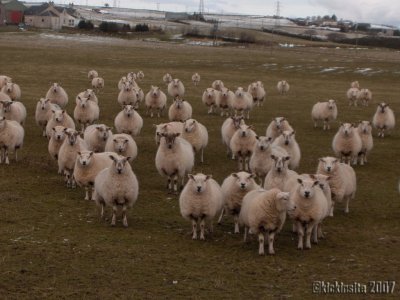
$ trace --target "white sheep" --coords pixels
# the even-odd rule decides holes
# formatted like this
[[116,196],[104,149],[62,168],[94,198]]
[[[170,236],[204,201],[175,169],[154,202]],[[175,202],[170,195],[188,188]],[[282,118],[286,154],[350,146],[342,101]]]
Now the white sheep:
[[355,87],[350,87],[346,93],[347,98],[349,102],[349,106],[353,106],[351,105],[357,106],[357,98],[359,91],[359,89]]
[[144,72],[140,70],[139,70],[136,75],[136,78],[139,80],[143,80],[145,75],[144,76]]
[[[289,212],[289,216],[294,220],[298,237],[298,249],[303,251],[303,244],[304,234],[306,235],[305,244],[306,249],[311,249],[311,235],[313,230],[317,231],[318,226],[327,215],[328,207],[328,202],[323,192],[319,186],[319,180],[298,178],[298,184],[295,186],[290,194],[290,201],[294,204],[295,208]],[[314,235],[313,242],[318,242],[315,239],[316,235]]]
[[98,104],[95,102],[90,100],[91,97],[90,94],[86,97],[82,97],[78,96],[77,98],[76,105],[74,111],[74,118],[77,123],[81,125],[81,130],[84,131],[86,127],[92,124],[99,119],[99,115],[100,111]]
[[221,112],[221,116],[229,116],[229,112],[232,108],[232,105],[235,97],[235,93],[224,87],[217,94],[216,100],[216,104],[219,108]]
[[208,88],[203,92],[202,99],[203,104],[207,106],[208,108],[208,114],[212,114],[216,108],[217,107],[216,100],[218,96],[219,92],[215,90],[212,88]]
[[137,157],[138,151],[137,145],[133,138],[130,135],[126,134],[114,134],[108,138],[105,148],[105,151],[110,152],[114,152],[121,156],[130,157],[129,161],[131,162]]
[[8,82],[12,82],[12,78],[11,78],[8,76],[4,75],[0,75],[0,91]]
[[334,137],[332,143],[332,148],[336,156],[340,158],[341,162],[346,162],[349,164],[351,163],[355,165],[357,164],[358,155],[362,148],[362,142],[359,134],[353,123],[342,123],[340,127]]
[[234,222],[234,233],[239,233],[239,216],[241,209],[243,198],[247,193],[260,187],[254,180],[255,175],[247,172],[239,172],[237,173],[233,173],[224,179],[221,187],[223,195],[224,202],[224,206],[219,217],[218,224],[221,224],[224,213],[227,212],[228,214],[233,216]]
[[195,86],[197,86],[199,83],[201,78],[199,74],[198,73],[194,73],[192,76],[192,81]]
[[183,98],[185,91],[184,85],[183,84],[181,80],[177,79],[173,79],[168,85],[168,94],[174,98],[174,99],[178,97],[181,98]]
[[358,126],[357,129],[360,136],[362,142],[362,146],[361,150],[358,154],[359,159],[360,161],[360,165],[365,165],[363,164],[367,162],[367,157],[370,151],[372,150],[373,146],[373,142],[372,131],[371,122],[369,121],[360,121]]
[[68,114],[65,110],[52,110],[52,115],[50,119],[48,121],[46,127],[46,135],[48,139],[51,137],[52,132],[52,128],[56,126],[63,126],[69,128],[75,129],[75,124],[73,120]]
[[350,86],[351,88],[355,88],[359,89],[360,87],[359,82],[358,81],[354,81],[352,82],[351,82]]
[[222,91],[222,90],[224,87],[224,83],[220,80],[217,80],[213,81],[213,82],[211,86],[212,88],[218,91]]
[[283,149],[287,152],[290,157],[290,160],[288,165],[289,169],[297,169],[299,165],[301,157],[301,153],[300,148],[295,138],[295,131],[288,131],[284,130],[282,134],[273,141],[272,145],[276,147],[279,147]]
[[4,117],[8,120],[12,120],[16,121],[22,125],[24,125],[27,114],[25,106],[20,102],[18,101],[5,100],[7,101],[0,101],[0,111]]
[[127,82],[129,85],[129,81],[126,76],[123,76],[119,81],[117,87],[118,85],[118,90],[121,91],[124,87]]
[[10,97],[6,94],[0,91],[0,101],[12,101]]
[[136,105],[137,100],[137,96],[134,90],[132,85],[128,82],[125,82],[122,89],[120,90],[117,101],[122,107],[126,105]]
[[183,130],[183,123],[181,122],[171,122],[167,123],[161,123],[157,125],[155,124],[152,126],[156,128],[155,135],[155,140],[157,145],[161,144],[160,143],[161,133],[168,133],[166,132],[174,133],[178,133],[182,134]]
[[151,119],[153,116],[153,110],[157,110],[157,115],[159,118],[162,114],[166,106],[167,101],[167,97],[165,93],[158,87],[156,86],[151,86],[151,88],[145,97],[146,115],[150,114]]
[[94,190],[94,184],[96,176],[100,173],[103,169],[111,167],[113,161],[108,157],[111,155],[117,157],[116,153],[110,152],[95,153],[92,151],[83,150],[85,151],[78,151],[75,163],[73,174],[74,179],[77,185],[85,189],[85,196],[84,200],[92,200],[92,194]]
[[289,83],[285,80],[282,80],[277,83],[277,88],[278,92],[282,95],[287,94],[290,88],[290,87]]
[[254,104],[255,104],[258,106],[263,105],[263,102],[265,98],[266,94],[264,87],[261,81],[251,83],[248,87],[248,93],[252,96]]
[[87,89],[84,91],[80,92],[77,96],[75,100],[78,101],[78,97],[85,98],[89,98],[89,100],[95,102],[97,105],[98,103],[98,98],[95,93],[92,89]]
[[253,100],[251,95],[241,87],[238,87],[238,88],[235,93],[235,97],[233,98],[232,107],[234,110],[237,116],[239,112],[242,116],[246,116],[247,119],[249,119],[250,110],[252,109],[253,105]]
[[184,121],[191,118],[192,116],[192,107],[189,102],[188,102],[183,99],[178,98],[174,100],[174,101],[169,108],[168,115],[170,121]]
[[192,223],[192,239],[197,239],[198,224],[200,227],[200,240],[205,240],[205,230],[206,222],[209,222],[210,232],[213,232],[213,218],[221,211],[223,203],[223,197],[221,188],[215,180],[211,178],[211,175],[206,175],[199,173],[195,175],[189,174],[188,176],[189,180],[183,189],[179,199],[179,203],[181,215]]
[[139,87],[137,86],[133,88],[134,93],[135,91],[137,101],[136,101],[135,105],[135,109],[138,109],[141,103],[145,100],[145,96],[143,90]]
[[247,239],[247,233],[249,229],[254,234],[258,235],[259,247],[258,255],[265,255],[264,244],[266,235],[268,235],[268,252],[271,256],[275,254],[274,245],[274,240],[276,233],[280,232],[285,222],[287,212],[290,212],[295,208],[289,198],[289,193],[280,191],[279,189],[263,190],[265,189],[258,189],[250,192],[244,197],[242,207],[239,218],[241,225],[245,226],[244,235],[244,243]]
[[126,133],[135,136],[139,135],[141,130],[143,126],[143,120],[141,116],[135,111],[133,106],[131,105],[125,105],[123,110],[117,114],[114,121],[114,125],[117,132],[118,133]]
[[336,100],[331,99],[326,102],[318,102],[314,105],[312,109],[311,116],[314,122],[314,128],[317,128],[318,121],[323,121],[323,130],[329,130],[330,126],[329,122],[336,120],[338,112],[336,104]]
[[92,79],[92,88],[97,91],[95,92],[97,93],[102,89],[104,88],[104,78],[100,77],[96,77]]
[[24,139],[25,132],[23,127],[17,122],[12,120],[6,120],[5,116],[0,116],[0,164],[2,163],[9,164],[9,157],[8,155],[9,151],[13,151],[15,154],[15,161],[17,162],[18,158],[17,157],[17,151],[22,148]]
[[283,131],[293,131],[293,129],[285,117],[275,117],[268,126],[266,130],[266,135],[267,137],[271,137],[273,142],[278,136],[280,136]]
[[372,100],[372,94],[370,90],[364,88],[360,90],[357,95],[357,101],[360,101],[362,105],[367,106],[368,106],[369,102],[373,101]]
[[51,103],[57,104],[58,105],[62,108],[63,108],[67,105],[68,101],[68,96],[66,92],[61,86],[61,85],[57,83],[53,83],[52,85],[46,94],[45,98],[48,99],[50,99]]
[[90,81],[91,83],[92,79],[93,79],[99,76],[98,72],[95,70],[90,70],[88,73],[88,78]]
[[117,157],[117,158],[110,154],[109,158],[113,161],[111,167],[103,169],[95,178],[95,189],[93,194],[93,198],[98,205],[101,205],[101,216],[103,219],[104,213],[104,206],[106,205],[112,207],[113,211],[111,223],[112,227],[116,225],[116,217],[118,206],[122,206],[122,218],[124,227],[128,227],[127,214],[126,216],[127,209],[132,207],[137,200],[139,192],[139,183],[128,161],[130,159],[122,156]]
[[201,152],[201,158],[200,160],[202,164],[204,161],[204,150],[208,144],[208,132],[205,126],[196,120],[194,119],[189,119],[184,121],[183,127],[183,131],[181,137],[188,141],[192,145],[194,152]]
[[230,142],[232,137],[235,133],[240,127],[241,124],[245,124],[243,117],[239,117],[233,116],[227,118],[222,125],[221,128],[222,143],[226,146],[227,150],[227,156],[230,157],[231,155],[233,160],[235,157],[232,152],[230,146]]
[[168,87],[168,85],[172,80],[173,79],[172,76],[168,73],[166,73],[163,77],[163,81]]
[[293,182],[293,179],[299,175],[295,171],[288,169],[288,162],[291,158],[283,153],[275,153],[270,155],[273,161],[273,165],[267,174],[265,178],[263,187],[267,190],[274,188],[277,188],[283,191],[288,192],[291,190],[291,186]]
[[332,201],[332,205],[331,216],[333,216],[333,212],[335,203],[337,202],[341,203],[341,202],[345,201],[345,213],[349,213],[349,201],[354,199],[356,191],[356,175],[353,168],[346,164],[339,162],[337,158],[333,157],[324,157],[319,159],[319,162],[316,173],[326,175],[330,177],[329,184],[331,189]]
[[0,91],[8,95],[13,101],[18,100],[20,100],[21,96],[21,90],[18,84],[10,82],[7,82]]
[[385,130],[390,130],[394,128],[395,126],[395,118],[393,110],[389,107],[389,105],[383,102],[378,105],[378,106],[373,118],[372,124],[378,131],[378,137],[382,137],[383,139],[385,132]]
[[245,170],[248,171],[249,169],[249,160],[251,156],[255,146],[256,142],[256,133],[252,129],[254,128],[245,124],[241,124],[230,140],[230,148],[234,156],[238,158],[238,165],[239,171]]
[[104,124],[94,124],[87,127],[86,128],[84,132],[84,140],[87,146],[87,149],[91,151],[98,152],[104,152],[108,140],[112,135],[111,128],[107,126]]
[[52,111],[58,110],[62,109],[56,104],[51,103],[50,99],[42,98],[38,101],[38,102],[36,106],[35,116],[36,124],[43,129],[43,136],[46,136],[46,126],[48,122],[48,120],[52,117],[53,113]]
[[58,160],[58,156],[59,150],[64,141],[66,137],[66,131],[70,130],[75,131],[72,129],[70,129],[63,126],[56,126],[52,128],[52,134],[49,141],[48,146],[48,151],[51,157],[52,158],[57,161]]
[[155,164],[158,171],[161,176],[166,176],[168,179],[167,187],[169,191],[177,193],[178,189],[178,181],[181,177],[181,188],[183,188],[185,175],[190,173],[194,165],[194,153],[191,144],[184,139],[180,137],[180,133],[161,133],[160,144],[156,153]]
[[136,80],[138,79],[137,76],[138,75],[134,72],[128,72],[126,76],[128,80],[129,81],[133,84],[136,84]]

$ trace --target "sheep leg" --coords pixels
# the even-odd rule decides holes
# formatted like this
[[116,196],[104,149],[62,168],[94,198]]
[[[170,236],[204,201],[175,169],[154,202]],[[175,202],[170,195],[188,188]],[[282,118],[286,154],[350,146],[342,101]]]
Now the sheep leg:
[[349,206],[350,196],[347,196],[346,198],[345,211],[344,211],[346,214],[349,213]]
[[334,216],[334,209],[335,201],[332,200],[332,206],[331,207],[329,216],[332,217]]
[[249,164],[250,158],[250,156],[246,156],[244,160],[244,165],[245,171],[249,172],[250,168]]
[[239,171],[242,171],[243,169],[243,159],[241,155],[239,155],[238,162]]
[[46,137],[46,131],[44,127],[42,134],[43,137]]
[[104,211],[105,205],[102,201],[101,206],[100,218],[103,220],[104,218]]
[[318,227],[317,237],[321,239],[324,239],[325,237],[323,233],[322,227],[322,223],[320,223],[319,222]]
[[272,255],[276,254],[275,253],[273,245],[274,241],[275,231],[273,232],[269,232],[268,237],[269,254]]
[[71,173],[71,188],[75,189],[76,187],[76,182],[72,172]]
[[311,249],[311,236],[313,229],[316,225],[315,222],[311,222],[307,225],[306,230],[306,244],[305,248],[307,249]]
[[246,225],[244,228],[244,238],[243,242],[246,243],[247,242],[247,238],[248,228]]
[[360,165],[364,165],[364,158],[365,154],[363,153],[361,153],[360,156]]
[[213,234],[213,220],[210,220],[209,230],[211,234],[212,232]]
[[124,227],[128,227],[127,215],[126,211],[127,213],[127,208],[126,204],[124,204],[122,210],[123,225]]
[[4,156],[5,164],[8,165],[9,165],[8,149],[7,147],[6,147],[4,147]]
[[200,240],[205,240],[205,220],[203,217],[200,222]]
[[265,233],[261,232],[258,234],[259,246],[259,255],[263,255],[265,254],[264,249],[264,234]]
[[225,208],[223,207],[220,214],[217,224],[220,225],[221,225],[225,210]]
[[178,194],[178,177],[176,174],[173,179],[173,183],[174,191],[175,194]]
[[239,234],[240,230],[239,229],[239,217],[236,213],[233,217],[234,217],[234,232],[235,234]]
[[319,224],[316,224],[313,228],[311,233],[312,235],[312,242],[316,244],[318,244],[318,230]]
[[197,219],[196,221],[193,217],[192,220],[192,238],[193,240],[197,239]]
[[357,154],[352,156],[351,157],[350,155],[349,160],[352,160],[352,165],[357,165],[358,159],[357,158]]
[[317,124],[318,125],[316,120],[314,119],[313,118],[314,124],[314,128],[317,128]]
[[297,227],[298,239],[298,244],[297,249],[299,250],[303,250],[303,243],[304,233],[304,229],[301,223],[302,222],[297,221],[296,223]]
[[89,200],[89,187],[85,186],[85,196],[84,200]]
[[205,162],[204,161],[204,148],[201,148],[201,163]]
[[171,184],[171,179],[168,175],[167,184],[167,188],[169,193],[170,193],[172,189]]
[[111,226],[115,226],[116,225],[116,221],[117,207],[116,203],[114,203],[112,208],[113,210],[112,217]]
[[0,164],[4,163],[3,162],[4,156],[4,152],[3,154],[4,150],[2,147],[0,150]]

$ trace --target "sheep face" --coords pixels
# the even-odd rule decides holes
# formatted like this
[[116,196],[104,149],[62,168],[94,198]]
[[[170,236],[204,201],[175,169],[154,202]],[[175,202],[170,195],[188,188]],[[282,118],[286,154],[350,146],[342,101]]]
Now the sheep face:
[[161,133],[161,136],[164,137],[165,141],[166,146],[167,144],[168,149],[172,149],[174,145],[176,137],[177,137],[181,134],[179,133]]
[[41,98],[39,101],[41,109],[42,110],[47,110],[45,109],[49,106],[47,105],[50,104],[50,99]]
[[215,80],[212,85],[215,89],[220,90],[224,87],[224,86],[221,80]]
[[155,86],[152,86],[151,88],[151,92],[150,92],[153,97],[155,98],[159,97],[160,93],[160,88]]
[[303,198],[304,198],[308,199],[313,197],[315,192],[315,185],[316,187],[319,183],[319,180],[305,179],[298,178],[297,180],[300,185],[299,190],[298,188],[299,195]]
[[250,134],[252,130],[252,126],[246,125],[247,124],[242,124],[240,125],[238,130],[240,131],[240,137],[248,137]]
[[123,88],[125,92],[130,92],[132,89],[131,83],[128,81],[126,82],[124,82],[124,84]]
[[168,73],[166,73],[163,78],[164,82],[170,83],[172,80],[172,76]]
[[178,88],[180,84],[180,80],[178,79],[173,79],[172,82],[173,82],[173,86],[176,88]]
[[140,97],[141,91],[143,91],[139,88],[133,88],[133,89],[135,92],[137,99],[141,98]]
[[295,135],[295,131],[283,131],[282,134],[284,140],[284,144],[287,145],[291,144],[293,141]]
[[53,137],[54,139],[61,142],[62,141],[64,140],[66,135],[65,133],[65,129],[69,129],[62,126],[57,126],[53,128],[52,127],[52,131]]
[[255,175],[245,172],[240,172],[238,173],[232,173],[231,176],[232,176],[236,179],[235,182],[236,185],[240,190],[247,191],[252,187],[253,187],[255,183],[254,180]]
[[144,72],[143,71],[139,71],[137,74],[137,78],[142,79],[144,78]]
[[389,105],[383,102],[379,104],[377,110],[377,111],[381,113],[385,113],[386,109],[388,106]]
[[293,211],[295,208],[294,202],[290,201],[290,193],[286,192],[279,192],[276,196],[276,200],[275,202],[277,211],[280,213],[282,213],[286,211]]
[[5,91],[6,89],[6,93],[12,93],[12,92],[14,88],[14,83],[10,82],[7,82],[5,86],[6,87]]
[[206,175],[199,173],[195,175],[189,174],[188,175],[193,192],[193,193],[198,194],[205,192],[207,188],[207,181],[213,176],[209,175]]
[[221,96],[225,99],[228,97],[229,89],[225,88],[222,88],[220,94],[221,92]]
[[129,72],[127,75],[127,79],[132,80],[136,80],[137,79],[137,75],[133,72]]
[[68,128],[65,128],[64,131],[67,136],[68,142],[71,146],[75,145],[78,139],[79,133],[80,132],[74,131],[68,131]]
[[91,98],[95,96],[95,94],[93,90],[91,89],[87,89],[84,94],[84,97],[89,97]]
[[121,156],[115,157],[113,155],[109,155],[109,157],[113,162],[112,166],[112,170],[117,174],[124,174],[127,168],[126,167],[128,160],[132,158],[130,157],[125,157]]
[[329,186],[329,182],[328,182],[331,177],[326,175],[320,174],[310,174],[309,177],[314,180],[318,180],[321,190],[325,191]]
[[56,122],[61,123],[64,119],[65,110],[52,110],[53,113],[53,117]]
[[126,151],[129,140],[125,138],[121,137],[117,138],[114,138],[113,141],[114,145],[114,149],[116,153],[124,153]]
[[256,137],[257,141],[257,145],[256,143],[257,148],[261,151],[264,151],[268,149],[271,144],[271,142],[272,138],[270,137],[262,136],[258,136]]
[[124,113],[126,117],[130,118],[134,113],[134,111],[135,111],[133,106],[131,105],[125,105],[124,108]]
[[4,116],[0,116],[0,130],[2,130],[5,126],[6,122],[6,118]]
[[182,99],[175,99],[174,102],[174,104],[177,109],[181,109],[182,108],[184,104],[183,105],[184,100]]
[[324,170],[328,173],[333,173],[335,169],[338,162],[338,159],[333,157],[325,157],[319,159],[321,165],[322,164]]
[[274,121],[276,128],[276,129],[280,130],[282,125],[283,125],[283,123],[286,119],[283,117],[277,117],[272,121]]
[[58,93],[60,86],[58,83],[53,83],[51,87],[51,88],[53,92],[54,93]]
[[78,152],[78,155],[77,160],[81,166],[86,166],[90,165],[93,154],[93,151],[81,151],[83,152]]
[[333,110],[336,106],[336,104],[335,100],[331,99],[329,100],[328,101],[328,108],[329,110]]
[[97,135],[99,140],[107,141],[110,135],[110,132],[111,128],[104,125],[99,125],[95,127],[97,131]]
[[88,106],[88,102],[90,99],[90,94],[89,96],[85,98],[86,97],[81,98],[80,96],[77,97],[79,105],[82,108],[86,108],[87,104]]
[[9,101],[8,100],[4,101],[1,101],[1,103],[3,107],[3,112],[6,113],[10,112],[11,111],[11,107],[14,102],[13,101]]
[[347,136],[351,136],[353,134],[354,126],[353,124],[349,123],[342,123],[340,129],[343,135]]
[[244,89],[241,87],[239,87],[236,91],[235,93],[236,97],[241,98],[244,96]]
[[213,98],[215,94],[215,90],[212,88],[207,88],[205,92],[206,97],[209,99]]
[[237,117],[239,116],[232,116],[231,118],[233,121],[233,126],[237,129],[239,129],[241,124],[244,124],[243,116]]
[[271,157],[274,161],[274,167],[275,171],[279,173],[286,169],[287,169],[287,163],[290,159],[290,156],[279,156],[271,155]]
[[361,134],[370,134],[372,130],[371,123],[370,121],[360,121],[359,126],[358,124],[358,129]]
[[184,128],[185,132],[189,133],[195,131],[197,127],[197,121],[193,119],[189,119],[184,122]]

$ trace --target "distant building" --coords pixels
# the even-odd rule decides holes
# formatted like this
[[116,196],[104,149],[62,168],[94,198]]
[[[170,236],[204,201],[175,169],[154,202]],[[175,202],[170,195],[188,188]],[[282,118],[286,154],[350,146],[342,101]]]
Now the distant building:
[[16,0],[0,0],[0,25],[13,24],[18,24],[22,22],[23,20],[24,11],[27,9],[20,1]]
[[165,15],[165,19],[168,20],[187,20],[189,19],[189,15],[187,13],[183,12],[182,13],[176,12],[166,12]]

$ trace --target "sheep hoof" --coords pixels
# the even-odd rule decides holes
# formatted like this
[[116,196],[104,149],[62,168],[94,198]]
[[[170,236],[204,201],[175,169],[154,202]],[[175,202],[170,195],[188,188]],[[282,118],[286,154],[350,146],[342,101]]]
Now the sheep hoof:
[[303,250],[303,247],[297,247],[297,250]]
[[272,256],[276,254],[275,253],[274,251],[270,251],[269,254],[270,255]]

